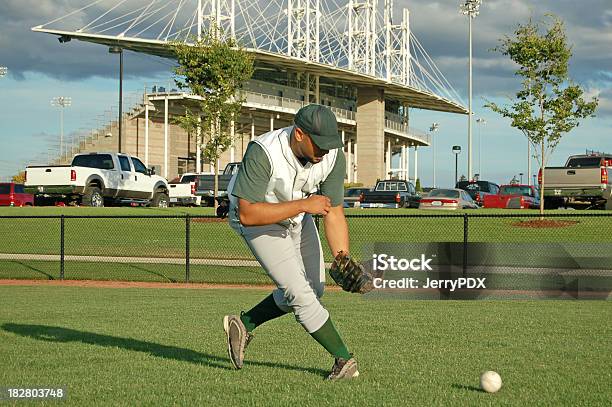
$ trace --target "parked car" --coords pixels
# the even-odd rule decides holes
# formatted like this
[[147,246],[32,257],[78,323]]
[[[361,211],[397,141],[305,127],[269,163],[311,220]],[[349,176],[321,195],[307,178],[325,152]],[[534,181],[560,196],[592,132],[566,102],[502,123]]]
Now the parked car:
[[540,205],[539,192],[535,186],[517,184],[501,185],[498,195],[485,195],[484,204],[484,208],[497,208],[520,209],[532,209],[539,208]]
[[31,194],[25,193],[24,186],[23,184],[14,183],[0,183],[0,206],[16,206],[20,207],[25,206],[34,206],[34,196]]
[[126,154],[108,153],[86,153],[74,155],[71,165],[43,166],[27,166],[26,171],[26,179],[25,186],[26,192],[34,194],[36,204],[40,203],[57,204],[73,203],[87,206],[100,207],[108,203],[141,204],[162,207],[168,206],[168,185],[166,179],[156,175],[137,158]]
[[344,193],[344,202],[343,207],[346,208],[359,207],[360,205],[359,199],[361,194],[366,192],[371,189],[364,187],[354,187],[352,188],[347,188]]
[[170,205],[185,206],[200,206],[202,197],[197,195],[196,196],[197,186],[197,178],[198,174],[192,173],[185,173],[175,182],[171,182],[168,184],[169,188],[169,199]]
[[484,202],[484,198],[488,195],[494,194],[492,195],[498,194],[499,190],[499,185],[489,181],[479,181],[474,180],[472,181],[461,181],[457,182],[455,188],[465,190],[470,196],[479,206],[483,206]]
[[[196,178],[196,196],[201,197],[201,206],[214,206],[214,174],[208,174],[204,175],[198,175]],[[222,173],[218,175],[218,191],[217,202],[220,203],[228,200],[227,195],[227,188],[233,175],[237,173],[241,165],[240,161],[232,163],[228,163]]]
[[367,208],[397,208],[410,207],[417,208],[421,197],[416,191],[413,184],[404,180],[383,180],[378,182],[373,190],[363,192],[360,197],[360,207]]
[[423,187],[422,189],[421,196],[424,197],[428,195],[430,191],[431,191],[437,188],[434,187]]
[[456,188],[457,189],[435,189],[431,191],[426,198],[422,198],[419,205],[419,209],[453,210],[462,209],[477,209],[479,207],[469,194],[464,190]]
[[563,206],[585,207],[595,205],[605,205],[606,209],[612,209],[612,180],[609,176],[612,169],[612,155],[595,153],[595,154],[576,155],[570,156],[563,167],[548,167],[544,169],[544,178],[540,169],[538,176],[539,184],[542,184],[542,177],[544,181],[544,195],[546,208],[554,209]]

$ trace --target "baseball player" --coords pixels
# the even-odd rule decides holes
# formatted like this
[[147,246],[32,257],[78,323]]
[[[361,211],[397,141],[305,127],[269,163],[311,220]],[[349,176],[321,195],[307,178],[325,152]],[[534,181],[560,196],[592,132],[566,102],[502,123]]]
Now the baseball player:
[[328,311],[322,305],[320,299],[324,290],[325,271],[320,239],[312,215],[323,215],[326,239],[333,254],[348,253],[349,245],[348,228],[343,209],[343,185],[346,166],[342,140],[338,133],[336,118],[329,108],[312,103],[300,109],[295,116],[294,125],[265,133],[250,143],[244,156],[240,171],[233,177],[228,187],[230,199],[229,220],[232,227],[241,235],[256,258],[278,288],[247,312],[224,316],[224,329],[226,333],[229,357],[236,369],[242,369],[245,350],[253,338],[253,331],[263,323],[291,312],[308,333],[334,357],[335,362],[327,379],[334,380],[358,377],[357,364],[333,324]]

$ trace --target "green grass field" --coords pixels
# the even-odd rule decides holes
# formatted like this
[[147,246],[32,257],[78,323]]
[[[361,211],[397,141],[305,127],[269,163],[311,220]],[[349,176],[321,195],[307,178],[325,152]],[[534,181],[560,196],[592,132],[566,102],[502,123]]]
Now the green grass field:
[[[65,218],[65,255],[70,256],[98,256],[168,258],[181,259],[185,257],[185,218],[154,218],[150,215],[182,216],[188,213],[195,216],[211,216],[212,208],[74,208],[70,207],[10,208],[0,208],[0,215],[51,216],[65,215],[72,216],[143,216],[148,218]],[[601,269],[610,263],[610,248],[612,244],[612,234],[605,232],[612,228],[612,217],[574,217],[588,212],[550,211],[562,215],[561,220],[574,220],[575,224],[559,228],[531,228],[519,227],[520,222],[531,218],[469,218],[468,242],[495,243],[498,247],[495,265],[544,267],[566,262],[563,256],[555,258],[542,256],[540,252],[548,250],[542,244],[561,243],[571,256],[584,258],[579,267]],[[373,244],[400,244],[398,251],[405,250],[405,243],[423,250],[432,242],[463,242],[464,220],[462,216],[450,218],[438,216],[446,213],[411,210],[373,210],[347,209],[352,255],[363,260],[372,252]],[[0,248],[0,253],[58,255],[60,246],[60,221],[56,218],[2,218],[0,222],[0,235],[4,236]],[[185,281],[185,267],[178,264],[138,264],[125,261],[115,264],[98,264],[94,259],[88,262],[72,260],[66,262],[65,277],[69,279],[135,280],[150,281]],[[192,259],[236,259],[255,260],[242,239],[225,222],[193,218],[190,223],[190,254]],[[259,268],[214,267],[193,265],[190,280],[195,282],[260,284],[269,282]],[[57,261],[42,261],[34,259],[17,260],[11,258],[0,260],[0,278],[59,278],[59,265]],[[480,210],[467,213],[493,215],[514,213],[521,215],[536,213],[531,211]],[[415,217],[390,217],[374,218],[361,215],[399,215],[427,215]],[[528,279],[519,283],[512,277],[515,287],[535,286]],[[504,244],[515,243],[525,246],[510,251]],[[326,261],[331,261],[329,250],[323,243]],[[321,237],[324,242],[324,223],[321,221]],[[591,211],[596,214],[601,215],[603,211]]]
[[[87,255],[139,256],[144,252],[153,257],[180,257],[184,255],[185,245],[185,220],[180,218],[174,219],[65,219],[65,254]],[[574,220],[578,222],[562,228],[532,228],[518,227],[517,223],[528,218],[470,218],[469,229],[469,242],[589,242],[593,243],[612,242],[612,234],[602,232],[612,228],[612,216],[572,218],[572,215],[581,214],[586,212],[551,211],[565,215],[561,219]],[[387,218],[353,217],[348,218],[352,252],[358,256],[367,245],[376,242],[463,242],[463,218],[435,217]],[[0,233],[4,236],[11,236],[3,242],[2,252],[49,254],[57,254],[60,243],[60,222],[58,218],[36,219],[5,219],[0,219]],[[204,219],[193,219],[191,225],[191,257],[213,258],[253,259],[241,238],[224,222],[209,222]],[[211,208],[171,208],[165,209],[147,208],[0,208],[0,215],[57,216],[61,214],[76,216],[105,215],[135,215],[139,216],[160,215],[211,215]],[[432,211],[404,210],[352,210],[347,210],[348,215],[378,214],[391,215],[403,214],[432,215]],[[535,213],[531,211],[482,210],[468,212],[472,214],[482,214]],[[447,215],[435,211],[433,215]],[[331,259],[326,249],[326,259]]]
[[[245,367],[240,371],[233,371],[226,354],[224,335],[220,323],[223,315],[246,309],[267,294],[260,290],[116,289],[64,287],[0,287],[0,387],[67,386],[68,405],[295,405],[569,405],[609,405],[612,395],[612,329],[609,323],[612,312],[612,303],[604,301],[428,301],[376,300],[343,293],[327,293],[324,301],[360,366],[361,377],[350,382],[328,383],[323,380],[333,361],[289,315],[261,326],[247,352]],[[478,376],[483,370],[499,371],[505,384],[498,394],[487,394],[478,390]],[[35,405],[56,405],[37,401]]]
[[[476,291],[465,293],[450,293],[451,298],[491,299],[526,298],[542,297],[557,298],[564,295],[563,291],[575,298],[587,298],[592,295],[605,299],[610,297],[612,290],[612,278],[607,274],[583,274],[570,272],[561,274],[504,274],[487,272],[482,274],[470,274],[471,277],[486,277],[486,286],[488,290],[504,290],[499,292],[492,291],[484,293]],[[66,263],[65,280],[132,281],[171,283],[181,283],[186,281],[185,269],[183,265],[111,263],[98,264],[91,262],[82,262],[72,261]],[[232,267],[195,265],[191,267],[189,282],[194,283],[223,284],[268,285],[273,283],[261,267]],[[16,261],[0,261],[0,279],[59,280],[59,262],[14,260]],[[438,275],[419,272],[385,273],[385,279],[398,279],[406,277],[413,277],[423,282],[427,277],[436,278],[449,278]],[[440,292],[425,292],[412,290],[397,292],[395,296],[402,299],[440,298]],[[329,287],[336,285],[327,272],[326,283]],[[374,294],[384,297],[391,293]]]

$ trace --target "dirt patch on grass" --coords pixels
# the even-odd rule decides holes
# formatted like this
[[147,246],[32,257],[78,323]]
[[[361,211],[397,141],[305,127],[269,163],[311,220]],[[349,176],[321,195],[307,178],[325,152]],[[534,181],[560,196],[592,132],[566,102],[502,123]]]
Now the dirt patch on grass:
[[572,226],[580,222],[577,221],[559,220],[543,219],[545,220],[536,219],[538,220],[521,221],[515,222],[511,225],[516,227],[531,228],[560,228],[565,227]]

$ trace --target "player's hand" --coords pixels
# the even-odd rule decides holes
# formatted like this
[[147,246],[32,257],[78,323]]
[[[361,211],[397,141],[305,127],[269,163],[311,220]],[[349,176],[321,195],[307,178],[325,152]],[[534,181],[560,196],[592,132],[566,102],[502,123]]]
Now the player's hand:
[[305,199],[305,212],[312,214],[327,215],[331,208],[331,202],[329,198],[325,196],[319,195],[312,195]]

